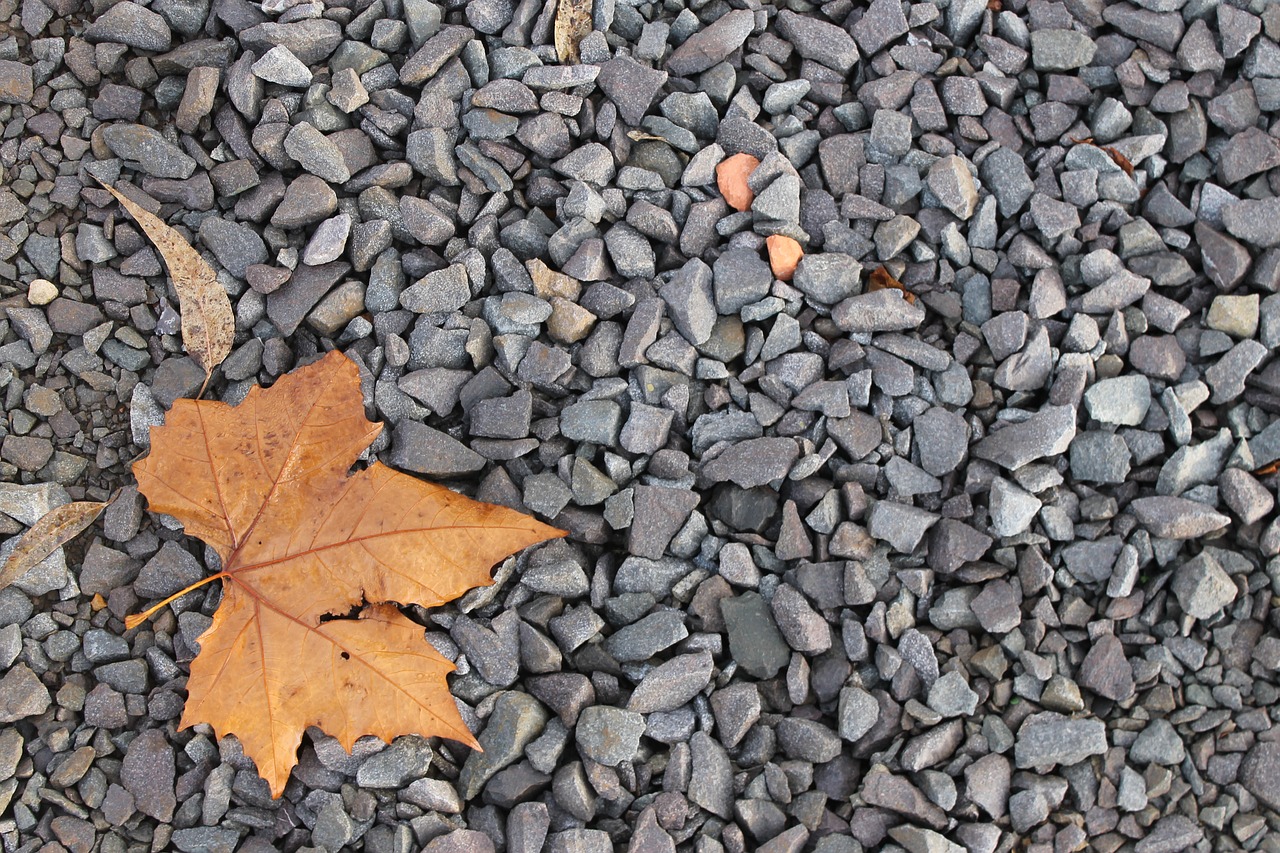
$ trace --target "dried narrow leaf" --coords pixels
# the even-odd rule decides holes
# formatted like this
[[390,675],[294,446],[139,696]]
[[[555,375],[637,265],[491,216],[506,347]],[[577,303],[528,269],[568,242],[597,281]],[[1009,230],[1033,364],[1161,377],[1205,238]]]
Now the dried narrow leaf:
[[206,385],[213,370],[229,355],[233,343],[235,328],[234,314],[227,293],[217,280],[214,271],[177,231],[105,182],[99,181],[135,219],[160,253],[169,269],[180,303],[183,342],[188,352],[205,373]]
[[0,571],[0,589],[5,588],[24,575],[60,547],[68,542],[92,524],[109,504],[110,500],[102,502],[88,501],[73,502],[55,508],[41,518],[24,534]]
[[579,44],[592,30],[593,0],[559,0],[555,19],[554,40],[557,56],[560,62],[575,64],[580,61]]
[[[564,533],[514,511],[481,503],[377,463],[353,474],[349,468],[382,430],[365,419],[357,365],[336,351],[312,365],[293,372],[265,391],[255,387],[238,407],[210,401],[177,400],[163,426],[151,428],[151,454],[133,468],[151,511],[169,513],[220,554],[224,570],[204,581],[222,580],[225,595],[192,665],[182,727],[208,722],[219,735],[236,734],[277,798],[283,792],[306,726],[318,725],[349,749],[366,733],[388,740],[405,733],[447,737],[476,747],[444,679],[454,666],[425,642],[423,630],[388,603],[439,605],[474,587],[492,585],[491,566],[523,548]],[[323,619],[364,606],[362,618]]]
[[1134,173],[1134,168],[1129,159],[1116,148],[1109,146],[1101,146],[1101,148],[1129,177],[1133,177]]
[[635,141],[654,141],[669,144],[669,140],[664,137],[638,130],[632,130],[627,133],[627,137]]
[[1108,155],[1129,177],[1133,177],[1134,173],[1134,167],[1129,159],[1115,147],[1109,146],[1100,146],[1095,143],[1093,137],[1087,137],[1081,138],[1075,137],[1071,137],[1071,141],[1076,144],[1086,144],[1098,148]]
[[868,292],[891,288],[901,290],[909,303],[915,304],[915,295],[906,290],[905,286],[898,280],[883,266],[879,266],[870,274],[867,288]]

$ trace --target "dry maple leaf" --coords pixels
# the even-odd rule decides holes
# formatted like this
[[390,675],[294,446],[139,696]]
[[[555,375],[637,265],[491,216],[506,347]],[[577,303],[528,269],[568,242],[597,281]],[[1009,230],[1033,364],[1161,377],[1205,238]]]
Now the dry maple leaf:
[[[356,364],[337,352],[284,377],[266,391],[255,387],[241,404],[177,400],[163,426],[151,428],[151,454],[133,469],[152,511],[171,514],[219,553],[224,570],[201,581],[224,580],[224,598],[192,664],[182,728],[206,721],[220,736],[234,732],[277,798],[283,792],[305,728],[314,724],[337,738],[349,752],[357,738],[371,733],[387,741],[401,734],[439,735],[478,747],[461,718],[444,676],[455,667],[424,640],[424,630],[387,602],[438,606],[473,587],[491,585],[490,567],[521,548],[565,534],[509,509],[483,504],[376,463],[354,474],[348,470],[383,428],[366,420]],[[367,602],[360,619],[322,619],[328,615],[343,615]]]
[[579,46],[582,40],[593,31],[593,0],[558,0],[554,26],[554,43],[559,62],[577,64],[580,60]]
[[179,300],[183,344],[206,375],[198,396],[202,396],[212,372],[229,354],[234,340],[235,322],[228,295],[217,279],[213,270],[195,250],[170,226],[112,187],[94,176],[106,190],[111,193],[138,223],[160,253],[169,269]]

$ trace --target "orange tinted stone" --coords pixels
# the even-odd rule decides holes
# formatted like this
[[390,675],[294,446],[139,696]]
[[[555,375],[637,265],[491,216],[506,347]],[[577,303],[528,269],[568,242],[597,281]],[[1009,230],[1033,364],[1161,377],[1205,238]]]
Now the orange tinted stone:
[[728,204],[739,212],[749,209],[755,195],[748,185],[748,178],[761,162],[753,156],[745,153],[738,153],[723,160],[716,168],[718,188]]
[[803,249],[795,239],[784,235],[772,235],[766,238],[766,246],[768,251],[770,264],[774,276],[781,281],[791,281],[799,261],[804,255]]

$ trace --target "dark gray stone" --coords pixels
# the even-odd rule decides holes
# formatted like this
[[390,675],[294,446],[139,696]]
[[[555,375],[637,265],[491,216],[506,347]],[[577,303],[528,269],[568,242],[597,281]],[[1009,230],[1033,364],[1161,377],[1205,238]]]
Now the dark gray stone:
[[763,598],[758,593],[748,592],[736,597],[721,599],[720,607],[728,632],[730,651],[734,660],[749,674],[760,679],[773,678],[790,661],[790,652],[786,642],[773,619]]

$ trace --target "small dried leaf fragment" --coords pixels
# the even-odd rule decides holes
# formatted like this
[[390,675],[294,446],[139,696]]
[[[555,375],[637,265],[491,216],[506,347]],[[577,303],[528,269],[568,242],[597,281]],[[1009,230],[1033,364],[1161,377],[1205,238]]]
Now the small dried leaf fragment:
[[728,204],[739,212],[749,209],[754,199],[754,193],[748,184],[748,179],[754,170],[759,166],[760,162],[756,157],[745,153],[738,153],[727,158],[717,165],[716,170],[718,188]]
[[0,589],[7,587],[25,574],[60,547],[68,542],[92,524],[109,504],[110,500],[102,502],[90,501],[78,501],[56,507],[42,517],[24,534],[0,571]]
[[183,342],[188,352],[205,373],[206,385],[213,371],[230,353],[234,338],[235,326],[234,314],[226,291],[217,280],[214,271],[178,232],[114,188],[99,180],[139,224],[165,260],[179,297]]
[[890,288],[902,291],[905,299],[913,305],[916,300],[915,295],[906,290],[905,286],[898,280],[883,266],[878,266],[869,276],[867,291],[870,292]]
[[1125,172],[1127,176],[1133,177],[1134,173],[1134,168],[1129,159],[1116,148],[1109,146],[1102,146],[1102,150]]
[[1098,145],[1094,142],[1093,137],[1085,137],[1083,138],[1071,137],[1071,141],[1076,144],[1084,144],[1093,146],[1098,148],[1108,155],[1128,176],[1132,178],[1134,174],[1134,167],[1129,159],[1115,147]]
[[766,246],[773,275],[780,281],[792,281],[797,265],[804,255],[802,247],[795,239],[785,235],[775,234],[766,238]]
[[627,132],[627,136],[634,141],[653,141],[668,144],[671,142],[664,137],[638,130],[631,130]]
[[[512,510],[482,503],[377,463],[352,474],[350,468],[383,428],[366,420],[357,366],[338,351],[291,373],[266,390],[254,387],[239,406],[196,400],[177,400],[163,426],[152,427],[150,455],[133,466],[139,487],[153,512],[169,513],[220,554],[224,571],[214,577],[223,581],[224,597],[192,663],[182,727],[208,722],[220,737],[234,732],[277,798],[285,788],[305,727],[315,725],[337,738],[349,752],[357,738],[370,733],[387,741],[405,733],[446,737],[476,747],[444,678],[455,667],[426,642],[423,628],[403,616],[391,603],[437,606],[475,587],[492,585],[491,566],[521,549],[565,533]],[[324,617],[347,614],[363,607],[358,619]]]
[[560,62],[574,64],[580,62],[579,46],[582,40],[591,33],[593,26],[593,0],[558,0],[554,31],[554,40],[557,56]]

